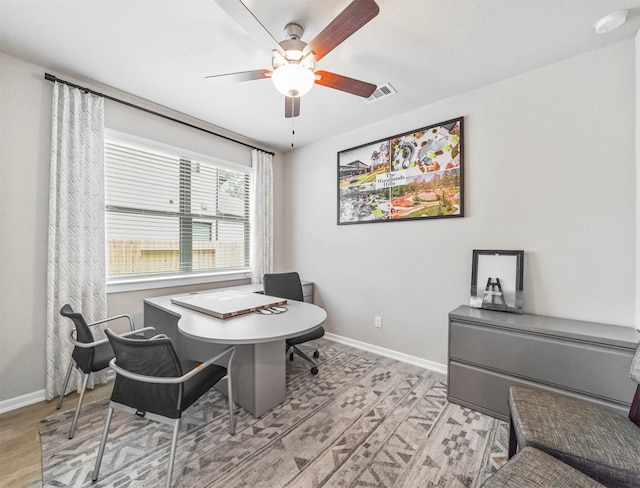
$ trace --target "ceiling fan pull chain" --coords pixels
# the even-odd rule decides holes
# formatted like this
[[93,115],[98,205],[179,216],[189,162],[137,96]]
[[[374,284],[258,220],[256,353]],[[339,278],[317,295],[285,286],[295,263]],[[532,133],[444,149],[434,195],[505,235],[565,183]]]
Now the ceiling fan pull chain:
[[[292,140],[291,145],[292,149],[294,147],[294,143],[293,141],[295,134],[295,117],[291,117],[292,125]],[[294,97],[291,97],[291,102],[292,108],[291,112],[293,113],[294,107]]]

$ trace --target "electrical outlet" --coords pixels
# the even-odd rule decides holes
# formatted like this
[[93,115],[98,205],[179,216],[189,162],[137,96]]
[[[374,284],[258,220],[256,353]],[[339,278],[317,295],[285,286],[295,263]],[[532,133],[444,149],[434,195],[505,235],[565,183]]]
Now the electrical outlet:
[[375,316],[374,319],[374,326],[377,328],[382,328],[382,317],[380,316]]

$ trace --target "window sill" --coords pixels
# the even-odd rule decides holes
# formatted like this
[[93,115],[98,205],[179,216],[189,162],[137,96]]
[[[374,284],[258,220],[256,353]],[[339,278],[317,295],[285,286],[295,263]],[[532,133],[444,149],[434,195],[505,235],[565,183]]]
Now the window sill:
[[248,270],[239,270],[206,274],[174,276],[153,277],[130,279],[114,280],[107,282],[107,294],[173,287],[193,285],[207,283],[215,283],[227,281],[243,280],[251,278],[251,272]]

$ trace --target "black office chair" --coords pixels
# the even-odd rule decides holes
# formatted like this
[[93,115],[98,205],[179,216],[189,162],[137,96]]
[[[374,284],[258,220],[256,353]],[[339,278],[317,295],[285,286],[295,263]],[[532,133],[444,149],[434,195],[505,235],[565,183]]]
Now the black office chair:
[[[115,353],[115,358],[109,364],[117,373],[94,470],[92,480],[97,480],[112,417],[115,409],[173,426],[173,435],[167,472],[166,486],[170,488],[181,415],[191,405],[222,379],[227,379],[228,402],[231,434],[235,434],[234,409],[231,375],[231,365],[236,346],[231,346],[203,363],[190,360],[180,360],[170,338],[162,334],[146,340],[136,340],[116,335],[107,328],[106,333]],[[213,363],[220,361],[226,356],[226,367]]]
[[[282,273],[264,274],[263,280],[264,294],[299,301],[303,301],[303,292],[300,278],[298,272],[290,272],[288,273]],[[287,350],[287,354],[291,360],[293,360],[294,352],[313,365],[310,372],[315,375],[319,373],[316,363],[297,346],[323,337],[325,332],[323,327],[318,327],[310,332],[286,340]],[[313,353],[313,358],[318,358],[319,354],[317,346]]]
[[73,438],[76,428],[85,392],[90,373],[101,371],[109,366],[109,361],[115,356],[107,338],[96,340],[92,332],[91,327],[124,318],[128,318],[131,331],[122,335],[135,335],[142,334],[146,331],[154,331],[153,327],[135,330],[133,322],[130,316],[122,314],[88,324],[81,313],[76,313],[69,304],[65,304],[60,311],[61,315],[70,319],[74,323],[75,329],[71,331],[70,339],[74,346],[62,389],[58,399],[56,409],[60,409],[74,365],[82,372],[83,376],[79,397],[69,434],[69,439]]

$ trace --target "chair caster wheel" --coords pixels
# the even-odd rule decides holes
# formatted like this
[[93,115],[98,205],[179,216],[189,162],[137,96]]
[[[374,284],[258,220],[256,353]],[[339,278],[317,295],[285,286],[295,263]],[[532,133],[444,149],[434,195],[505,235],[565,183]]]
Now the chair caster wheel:
[[318,369],[317,367],[313,367],[311,370],[311,374],[313,375],[317,375],[318,373]]
[[317,359],[320,356],[319,351],[316,350],[315,352],[314,350],[313,357]]

